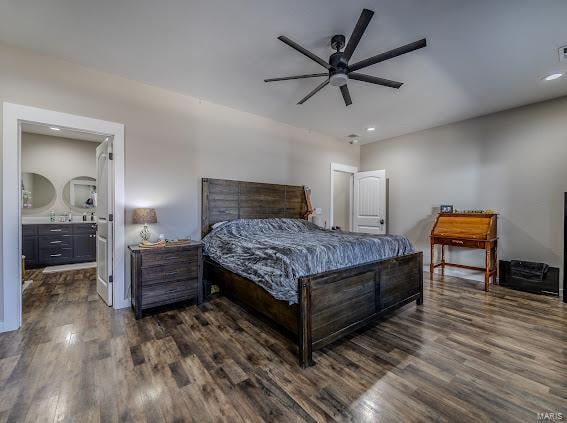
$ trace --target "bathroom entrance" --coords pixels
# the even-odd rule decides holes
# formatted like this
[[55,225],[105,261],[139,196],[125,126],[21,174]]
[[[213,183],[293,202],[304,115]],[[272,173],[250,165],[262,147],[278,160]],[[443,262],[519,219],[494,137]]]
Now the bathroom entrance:
[[[39,109],[4,103],[4,161],[3,242],[4,252],[2,265],[4,313],[0,331],[16,329],[22,325],[22,297],[29,288],[37,292],[49,291],[52,286],[69,286],[65,279],[82,278],[86,286],[77,288],[75,292],[86,292],[91,301],[99,297],[98,301],[117,308],[128,306],[129,302],[124,288],[123,155],[123,125]],[[6,160],[11,156],[16,159],[11,165]],[[15,301],[7,305],[10,298]]]
[[[48,274],[87,269],[96,269],[98,291],[108,305],[112,305],[111,286],[108,282],[106,272],[108,255],[105,250],[112,240],[107,234],[108,216],[111,212],[112,204],[108,197],[109,165],[108,157],[112,142],[111,137],[64,128],[58,126],[33,123],[22,123],[20,136],[21,164],[22,215],[23,293],[33,284],[37,285]],[[100,187],[102,193],[97,192]]]

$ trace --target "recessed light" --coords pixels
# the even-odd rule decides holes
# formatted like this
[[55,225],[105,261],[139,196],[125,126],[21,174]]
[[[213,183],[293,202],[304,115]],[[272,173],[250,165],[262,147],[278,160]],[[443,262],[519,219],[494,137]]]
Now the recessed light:
[[375,131],[376,128],[374,127],[368,127],[367,130],[367,131],[371,132],[369,131]]
[[545,81],[550,81],[555,80],[563,76],[563,73],[553,73],[555,74],[551,74],[545,77],[544,78]]
[[61,129],[57,127],[50,127],[49,129],[53,130],[54,131],[60,131]]

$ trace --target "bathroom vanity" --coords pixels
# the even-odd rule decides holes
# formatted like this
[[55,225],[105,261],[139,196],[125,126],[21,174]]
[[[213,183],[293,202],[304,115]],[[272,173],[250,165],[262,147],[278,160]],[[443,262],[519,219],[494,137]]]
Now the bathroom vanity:
[[96,261],[96,224],[92,222],[77,222],[49,223],[22,223],[22,253],[25,257],[26,268],[34,268],[48,266]]

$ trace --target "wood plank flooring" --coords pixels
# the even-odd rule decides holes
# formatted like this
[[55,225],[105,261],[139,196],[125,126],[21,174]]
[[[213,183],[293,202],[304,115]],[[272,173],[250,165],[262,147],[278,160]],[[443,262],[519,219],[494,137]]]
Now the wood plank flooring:
[[314,354],[316,367],[299,370],[291,342],[223,297],[198,307],[192,306],[135,321],[131,310],[115,311],[103,305],[96,295],[93,269],[35,276],[35,282],[24,293],[24,327],[19,331],[0,335],[0,421],[149,421],[365,421],[459,421],[537,421],[537,412],[567,413],[567,306],[557,299],[526,294],[498,287],[485,294],[481,284],[450,277],[437,277],[431,285],[427,274],[424,307],[410,304],[388,319]]

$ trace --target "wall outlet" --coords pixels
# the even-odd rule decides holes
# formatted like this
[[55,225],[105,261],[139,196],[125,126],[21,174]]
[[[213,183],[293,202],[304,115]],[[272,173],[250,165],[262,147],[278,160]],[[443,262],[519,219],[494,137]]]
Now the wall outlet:
[[322,213],[322,208],[315,208],[315,210],[314,210],[316,215],[321,215]]

